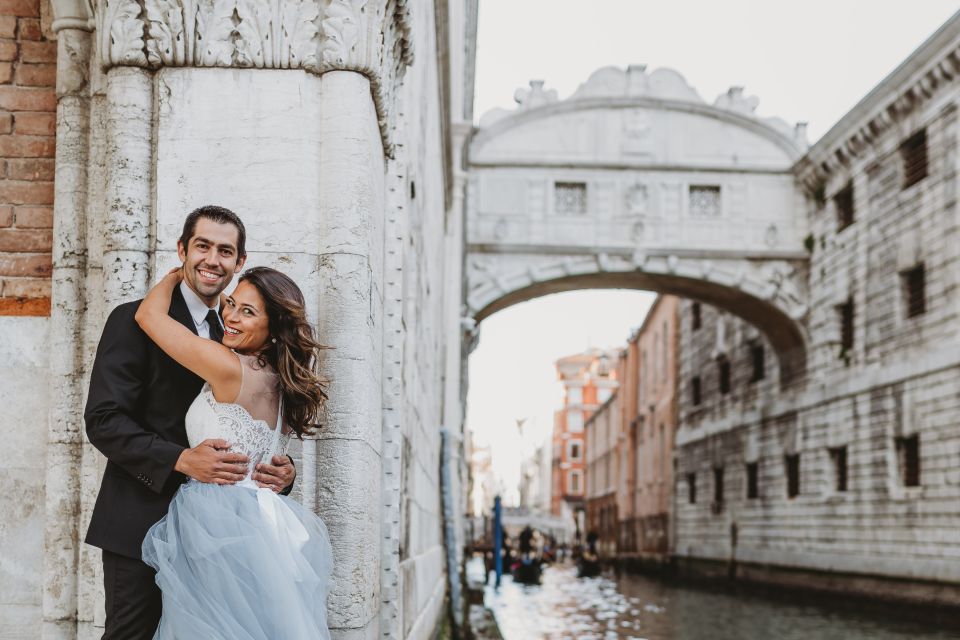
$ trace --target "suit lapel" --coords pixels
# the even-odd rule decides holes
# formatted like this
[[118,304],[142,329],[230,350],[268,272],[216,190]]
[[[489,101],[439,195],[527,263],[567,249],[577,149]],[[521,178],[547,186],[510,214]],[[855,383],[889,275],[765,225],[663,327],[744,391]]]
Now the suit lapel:
[[174,288],[168,315],[178,321],[189,329],[195,334],[198,335],[197,329],[192,317],[190,314],[179,285]]

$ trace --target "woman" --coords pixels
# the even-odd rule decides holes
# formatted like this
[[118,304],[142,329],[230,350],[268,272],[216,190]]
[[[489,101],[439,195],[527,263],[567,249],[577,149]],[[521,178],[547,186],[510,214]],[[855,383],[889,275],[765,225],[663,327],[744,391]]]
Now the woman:
[[243,273],[233,294],[223,300],[224,335],[222,344],[199,337],[168,315],[172,293],[183,277],[180,268],[165,276],[142,301],[135,317],[142,330],[168,355],[207,382],[185,416],[186,430],[191,447],[207,439],[226,439],[232,452],[249,456],[248,473],[235,484],[207,483],[191,480],[178,489],[167,514],[148,531],[142,546],[144,562],[154,568],[163,599],[163,613],[155,639],[306,640],[329,638],[325,605],[333,559],[326,529],[319,517],[293,501],[253,482],[252,473],[258,463],[285,453],[291,434],[302,437],[317,420],[325,395],[314,367],[319,346],[306,319],[304,297],[295,283],[282,273],[262,266]]

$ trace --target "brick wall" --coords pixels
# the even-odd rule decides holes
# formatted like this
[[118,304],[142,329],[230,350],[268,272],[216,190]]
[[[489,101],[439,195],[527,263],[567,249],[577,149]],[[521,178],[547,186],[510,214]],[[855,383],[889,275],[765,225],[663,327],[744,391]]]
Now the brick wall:
[[49,3],[45,0],[0,0],[0,315],[49,315],[52,229],[54,187],[56,42],[49,26],[50,18]]

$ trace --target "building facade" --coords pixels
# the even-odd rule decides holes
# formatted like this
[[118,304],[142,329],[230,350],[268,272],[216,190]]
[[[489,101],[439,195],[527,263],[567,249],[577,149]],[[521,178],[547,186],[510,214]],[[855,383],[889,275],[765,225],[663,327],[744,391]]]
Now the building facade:
[[556,363],[558,377],[564,389],[563,407],[555,412],[552,439],[552,462],[551,513],[556,516],[576,522],[578,532],[582,530],[585,505],[585,465],[586,459],[584,425],[598,408],[612,396],[618,386],[615,369],[617,354],[597,349],[591,349],[585,352],[559,359]]
[[620,474],[619,443],[621,432],[621,406],[619,400],[619,391],[615,391],[611,397],[598,408],[585,424],[584,430],[586,447],[585,483],[585,513],[587,533],[599,535],[597,547],[602,557],[611,557],[617,552],[618,525],[617,488]]
[[806,315],[807,369],[803,379],[784,380],[766,336],[731,315],[687,301],[681,305],[680,425],[677,447],[677,555],[686,566],[757,579],[829,589],[838,588],[889,597],[955,604],[960,590],[960,526],[959,433],[955,426],[960,373],[958,344],[960,253],[952,240],[958,233],[957,202],[960,87],[960,18],[955,16],[874,89],[805,154],[792,170],[807,192],[809,308]]
[[631,337],[628,348],[636,353],[636,373],[633,378],[637,385],[629,392],[636,394],[635,411],[631,416],[624,416],[627,451],[627,458],[634,469],[633,483],[624,485],[625,501],[632,504],[631,512],[621,519],[622,535],[633,542],[633,550],[642,553],[666,554],[670,551],[671,515],[673,504],[673,449],[677,424],[678,320],[679,300],[672,296],[658,296],[638,332]]

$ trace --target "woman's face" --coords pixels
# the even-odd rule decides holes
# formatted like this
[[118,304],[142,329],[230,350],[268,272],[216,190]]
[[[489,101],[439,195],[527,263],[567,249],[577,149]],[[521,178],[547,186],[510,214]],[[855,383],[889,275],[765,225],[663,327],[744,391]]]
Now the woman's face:
[[222,311],[225,330],[223,338],[223,345],[242,353],[257,353],[266,346],[270,338],[268,317],[263,299],[256,287],[245,281],[241,281],[227,301]]

